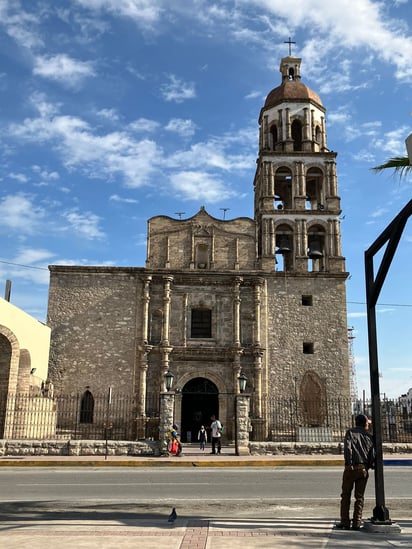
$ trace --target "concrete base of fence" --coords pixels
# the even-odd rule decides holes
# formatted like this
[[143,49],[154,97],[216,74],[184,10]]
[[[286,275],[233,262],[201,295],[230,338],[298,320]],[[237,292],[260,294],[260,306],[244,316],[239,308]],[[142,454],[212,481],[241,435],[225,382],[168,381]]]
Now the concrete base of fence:
[[50,440],[46,441],[26,440],[0,440],[0,456],[101,456],[105,455],[112,456],[156,456],[160,455],[159,443],[155,441],[110,441],[98,440],[68,440],[62,441]]
[[[319,442],[315,443],[295,442],[251,442],[249,445],[251,455],[288,455],[292,454],[297,455],[301,454],[323,455],[343,455],[343,443],[337,443]],[[383,452],[385,455],[390,454],[412,454],[412,443],[394,444],[396,443],[383,443]]]
[[[158,441],[108,441],[106,447],[106,441],[102,440],[50,440],[46,441],[26,440],[0,440],[0,457],[11,456],[140,456],[150,456],[155,457],[160,456],[160,445]],[[343,455],[343,445],[339,443],[332,443],[320,442],[316,443],[292,442],[250,442],[248,450],[248,454],[257,456],[282,455]],[[383,451],[384,455],[412,454],[412,443],[394,444],[383,444]]]

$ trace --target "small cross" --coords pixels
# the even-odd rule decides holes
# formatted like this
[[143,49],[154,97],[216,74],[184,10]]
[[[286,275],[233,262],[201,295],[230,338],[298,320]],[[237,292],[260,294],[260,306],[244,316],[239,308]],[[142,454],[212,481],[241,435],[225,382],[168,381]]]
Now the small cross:
[[285,43],[289,44],[289,56],[291,56],[291,46],[292,44],[296,44],[296,42],[295,41],[291,41],[291,37],[289,37],[289,40],[284,42]]

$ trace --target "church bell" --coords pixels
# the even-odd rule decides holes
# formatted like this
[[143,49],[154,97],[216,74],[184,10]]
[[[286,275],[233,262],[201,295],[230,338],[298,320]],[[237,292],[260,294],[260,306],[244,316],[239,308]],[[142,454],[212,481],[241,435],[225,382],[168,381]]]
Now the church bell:
[[289,243],[289,237],[284,235],[279,237],[278,244],[278,248],[276,252],[276,253],[283,254],[287,253],[291,251]]
[[318,259],[324,256],[320,246],[320,242],[316,240],[315,240],[310,243],[308,251],[308,257],[311,259]]

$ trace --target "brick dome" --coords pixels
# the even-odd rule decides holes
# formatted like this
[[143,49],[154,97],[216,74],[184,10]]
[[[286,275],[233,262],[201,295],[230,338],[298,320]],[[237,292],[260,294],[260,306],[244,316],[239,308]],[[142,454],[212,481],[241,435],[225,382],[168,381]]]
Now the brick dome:
[[323,108],[322,102],[317,93],[316,93],[300,81],[292,80],[283,82],[281,85],[273,89],[268,95],[264,105],[264,109],[273,107],[284,101],[311,101],[315,103],[320,107]]

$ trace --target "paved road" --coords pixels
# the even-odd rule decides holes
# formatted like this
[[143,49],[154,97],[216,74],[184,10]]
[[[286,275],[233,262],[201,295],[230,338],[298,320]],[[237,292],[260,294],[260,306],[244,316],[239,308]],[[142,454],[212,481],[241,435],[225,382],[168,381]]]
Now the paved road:
[[[0,468],[0,518],[19,516],[77,513],[135,513],[140,509],[142,513],[164,514],[172,505],[176,505],[187,517],[214,516],[231,516],[254,517],[258,511],[260,516],[293,517],[337,517],[342,468],[296,467],[256,468],[246,467],[233,469],[221,468],[186,468],[160,469],[156,467],[135,469],[125,468],[102,469],[96,468],[49,468]],[[412,467],[386,467],[385,472],[385,486],[386,502],[393,520],[412,516],[412,496],[410,485]],[[373,475],[367,488],[365,511],[370,517],[375,501]]]

